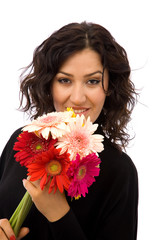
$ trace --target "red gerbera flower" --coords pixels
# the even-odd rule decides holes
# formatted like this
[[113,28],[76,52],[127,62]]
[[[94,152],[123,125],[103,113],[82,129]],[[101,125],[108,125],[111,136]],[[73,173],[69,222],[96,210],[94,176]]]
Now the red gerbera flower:
[[67,154],[66,152],[60,155],[60,153],[61,149],[57,149],[53,147],[52,147],[46,152],[42,152],[42,154],[38,154],[35,158],[33,162],[28,165],[27,164],[28,171],[28,175],[31,176],[30,181],[35,181],[40,179],[40,186],[43,191],[44,187],[49,183],[49,193],[52,192],[52,191],[54,187],[54,194],[56,191],[58,186],[59,192],[63,192],[64,189],[68,190],[70,182],[70,181],[66,173],[70,165],[70,160],[68,152]]
[[23,166],[23,165],[27,166],[34,158],[37,154],[41,153],[48,150],[49,148],[55,144],[57,140],[51,138],[51,137],[48,139],[47,140],[41,136],[42,137],[37,136],[35,133],[31,132],[32,133],[25,131],[18,136],[17,140],[18,140],[15,144],[13,149],[16,151],[18,151],[14,156],[19,163]]
[[95,180],[95,178],[94,177],[99,175],[100,168],[99,170],[99,168],[100,160],[95,153],[92,153],[81,159],[79,154],[77,154],[76,159],[76,160],[72,162],[72,164],[68,170],[67,173],[70,179],[71,179],[71,183],[68,190],[68,195],[76,198],[81,196],[81,193],[85,198],[86,193],[88,193],[88,187],[90,187]]

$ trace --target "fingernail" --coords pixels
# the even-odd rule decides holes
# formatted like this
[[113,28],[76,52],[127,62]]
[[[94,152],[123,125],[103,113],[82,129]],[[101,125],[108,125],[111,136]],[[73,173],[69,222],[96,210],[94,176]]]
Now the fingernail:
[[25,187],[26,179],[23,179],[22,182],[24,187]]
[[15,236],[13,234],[10,238],[10,240],[16,240]]

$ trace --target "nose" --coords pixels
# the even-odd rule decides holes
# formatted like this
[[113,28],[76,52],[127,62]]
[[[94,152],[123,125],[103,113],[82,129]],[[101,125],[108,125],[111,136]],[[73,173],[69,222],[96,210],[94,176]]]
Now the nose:
[[86,95],[84,87],[79,85],[75,85],[72,89],[72,91],[70,96],[70,100],[73,105],[79,105],[79,106],[83,104],[84,102],[85,104],[86,99]]

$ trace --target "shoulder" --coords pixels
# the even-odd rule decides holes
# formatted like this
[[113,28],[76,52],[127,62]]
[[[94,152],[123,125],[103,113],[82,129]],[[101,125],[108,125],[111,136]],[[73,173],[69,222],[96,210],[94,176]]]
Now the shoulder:
[[6,145],[2,153],[2,156],[6,153],[10,154],[8,153],[13,150],[13,146],[15,142],[17,139],[17,138],[22,131],[22,127],[18,129],[13,132],[8,141],[6,144]]
[[106,182],[107,181],[111,179],[113,179],[113,181],[120,180],[126,182],[129,180],[137,182],[137,170],[135,165],[131,158],[124,152],[117,149],[109,140],[105,135],[105,134],[99,124],[96,133],[104,136],[104,140],[103,142],[104,146],[104,150],[100,153],[99,152],[99,156],[101,160],[100,173],[102,180]]
[[22,128],[21,126],[21,128],[19,128],[13,132],[9,140],[9,141],[13,141],[13,143],[15,139],[16,141],[16,139],[22,131],[23,126]]
[[9,169],[11,169],[11,164],[15,163],[14,159],[14,155],[15,153],[13,149],[14,144],[16,141],[18,136],[21,132],[21,129],[23,128],[20,128],[18,129],[12,134],[7,143],[5,147],[2,152],[1,156],[0,157],[0,180],[1,178],[5,168],[7,167],[5,166],[9,166]]
[[121,152],[113,146],[110,143],[107,138],[105,138],[104,143],[104,151],[100,153],[101,165],[101,171],[104,178],[106,178],[109,176],[115,180],[120,181],[124,181],[124,182],[128,181],[132,181],[137,182],[137,170],[135,165],[132,160],[125,152]]

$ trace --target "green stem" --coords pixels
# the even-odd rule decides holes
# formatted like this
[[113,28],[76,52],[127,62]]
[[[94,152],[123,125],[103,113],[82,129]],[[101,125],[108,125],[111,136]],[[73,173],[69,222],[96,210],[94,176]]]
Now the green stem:
[[11,217],[9,221],[12,227],[13,228],[17,220],[17,218],[23,204],[24,199],[25,195],[24,196],[19,204]]
[[17,238],[20,229],[23,223],[29,212],[33,202],[32,201],[32,200],[28,192],[26,192],[24,196],[18,206],[13,214],[10,219],[11,220],[9,220],[12,227]]

